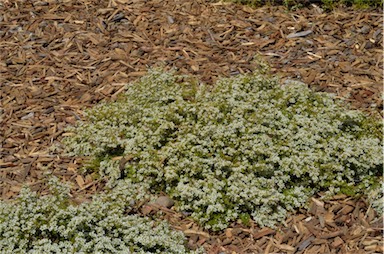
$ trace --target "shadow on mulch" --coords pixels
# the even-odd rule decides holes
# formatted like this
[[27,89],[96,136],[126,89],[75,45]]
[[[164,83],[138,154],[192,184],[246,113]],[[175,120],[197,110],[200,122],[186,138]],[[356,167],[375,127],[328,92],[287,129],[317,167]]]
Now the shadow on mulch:
[[[123,0],[99,1],[93,0],[60,1],[49,0],[45,1],[0,1],[0,88],[1,118],[0,132],[0,188],[2,199],[14,198],[24,183],[40,193],[46,193],[45,175],[55,175],[64,181],[70,181],[73,187],[71,191],[75,199],[82,200],[103,189],[105,183],[95,180],[95,175],[78,173],[83,159],[63,156],[60,141],[65,134],[65,127],[81,119],[83,110],[103,100],[112,100],[123,91],[126,84],[144,75],[149,67],[161,64],[182,74],[194,75],[204,83],[213,84],[219,77],[251,72],[256,69],[255,56],[259,55],[270,64],[272,73],[285,78],[302,80],[315,90],[335,93],[337,97],[351,103],[352,107],[380,117],[383,102],[381,96],[382,92],[383,44],[382,27],[383,19],[381,10],[355,10],[346,8],[327,13],[317,6],[290,12],[282,7],[265,7],[257,9],[228,3],[180,0],[153,0],[149,1]],[[317,208],[291,217],[280,230],[259,229],[255,226],[243,227],[237,224],[218,235],[212,235],[199,229],[195,224],[169,210],[171,224],[186,232],[191,246],[204,245],[210,253],[229,251],[240,253],[372,253],[382,251],[382,225],[364,200],[351,200],[347,196],[322,203],[317,200],[311,205]],[[58,146],[56,150],[51,149],[52,145]]]

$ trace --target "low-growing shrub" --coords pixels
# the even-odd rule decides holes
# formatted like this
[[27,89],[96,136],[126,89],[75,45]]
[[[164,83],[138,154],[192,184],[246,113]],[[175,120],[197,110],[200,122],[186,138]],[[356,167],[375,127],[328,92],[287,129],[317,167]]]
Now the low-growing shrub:
[[319,191],[326,191],[330,194],[337,193],[357,194],[368,187],[378,184],[378,178],[382,173],[383,160],[381,139],[382,135],[382,123],[376,119],[366,117],[363,113],[346,109],[336,102],[329,94],[313,92],[302,83],[294,82],[281,86],[278,79],[259,74],[245,75],[220,80],[211,90],[207,87],[181,77],[153,69],[138,82],[129,86],[125,95],[116,102],[96,106],[87,112],[87,120],[70,129],[74,134],[64,141],[72,155],[86,155],[93,159],[91,170],[97,170],[101,176],[108,176],[111,187],[120,179],[128,179],[137,184],[146,184],[152,193],[165,192],[175,200],[177,209],[188,213],[207,228],[218,230],[225,228],[232,221],[243,218],[251,218],[262,226],[272,226],[285,219],[287,213],[306,204],[308,197]]
[[165,222],[156,222],[134,215],[127,215],[134,200],[139,199],[142,195],[142,187],[125,181],[124,185],[116,188],[113,193],[96,196],[92,202],[76,206],[70,204],[68,196],[69,189],[56,180],[50,182],[53,194],[41,197],[27,189],[22,191],[16,203],[12,202],[0,202],[0,253],[7,253],[107,253],[191,253],[184,247],[185,237],[181,232],[171,230]]

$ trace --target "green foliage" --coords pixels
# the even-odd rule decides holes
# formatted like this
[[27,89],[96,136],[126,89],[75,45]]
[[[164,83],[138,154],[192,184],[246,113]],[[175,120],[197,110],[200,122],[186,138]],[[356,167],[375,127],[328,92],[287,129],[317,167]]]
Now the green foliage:
[[96,196],[91,203],[85,203],[79,206],[73,206],[69,204],[68,197],[69,190],[56,180],[51,181],[52,195],[41,197],[27,189],[23,189],[16,203],[0,202],[0,253],[113,253],[190,253],[184,246],[185,239],[182,233],[171,230],[165,222],[153,222],[135,215],[127,215],[136,199],[143,198],[141,193],[145,193],[142,186],[138,186],[127,181],[124,182],[124,186],[118,186],[113,192]]
[[[177,209],[185,211],[207,228],[218,230],[225,228],[232,220],[244,219],[242,214],[249,214],[251,218],[262,226],[272,226],[285,219],[287,213],[305,205],[309,197],[317,191],[326,191],[330,194],[344,192],[349,194],[365,192],[362,182],[378,182],[377,176],[382,174],[383,159],[382,150],[382,123],[359,112],[345,109],[328,94],[311,92],[303,83],[293,82],[281,86],[278,80],[258,73],[220,80],[211,91],[204,85],[198,86],[196,82],[176,82],[183,79],[169,73],[153,70],[137,83],[129,86],[124,98],[117,102],[97,106],[87,112],[88,121],[81,122],[70,130],[77,134],[65,140],[68,150],[75,155],[86,155],[100,160],[100,175],[108,177],[110,186],[118,184],[121,179],[127,178],[138,184],[146,184],[153,193],[164,191],[177,201]],[[118,149],[120,155],[131,158],[122,165],[105,154]],[[350,187],[356,185],[352,193]]]
[[353,6],[357,9],[365,9],[374,7],[375,8],[382,7],[384,2],[383,0],[342,0],[338,1],[326,0],[322,0],[324,9],[329,10],[331,10],[340,5],[349,6]]
[[243,213],[239,215],[239,219],[240,219],[243,225],[248,226],[250,225],[251,218],[249,214],[245,213]]
[[367,189],[369,190],[368,197],[369,200],[373,209],[381,216],[383,216],[384,214],[384,182],[382,179],[377,185],[377,182],[365,185],[369,187]]

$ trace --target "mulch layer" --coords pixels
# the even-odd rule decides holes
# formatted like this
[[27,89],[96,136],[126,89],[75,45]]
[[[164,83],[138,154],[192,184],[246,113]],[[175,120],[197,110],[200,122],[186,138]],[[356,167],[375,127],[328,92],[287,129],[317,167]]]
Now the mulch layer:
[[[198,0],[79,0],[13,1],[1,0],[0,5],[0,194],[3,200],[14,198],[24,184],[43,194],[47,192],[46,181],[47,175],[54,175],[71,184],[71,196],[79,202],[102,190],[105,183],[101,180],[94,181],[94,176],[79,173],[83,159],[64,156],[59,142],[65,135],[65,127],[81,119],[83,110],[99,102],[112,100],[124,90],[126,84],[144,75],[149,67],[161,65],[166,69],[175,69],[177,73],[193,75],[205,83],[212,84],[219,78],[251,72],[259,67],[257,61],[259,55],[270,64],[272,73],[285,78],[301,80],[317,91],[330,92],[357,108],[377,117],[382,117],[383,47],[383,15],[380,9],[360,10],[342,8],[326,13],[316,5],[301,10],[289,11],[282,7],[264,7],[258,9],[227,3]],[[344,196],[337,196],[326,202],[314,197],[309,209],[292,216],[279,229],[259,228],[253,224],[246,226],[236,223],[222,233],[204,231],[191,221],[170,209],[143,205],[137,212],[150,216],[161,210],[164,217],[177,229],[185,231],[189,247],[204,246],[208,253],[383,253],[383,221],[374,212],[363,198],[354,199]]]

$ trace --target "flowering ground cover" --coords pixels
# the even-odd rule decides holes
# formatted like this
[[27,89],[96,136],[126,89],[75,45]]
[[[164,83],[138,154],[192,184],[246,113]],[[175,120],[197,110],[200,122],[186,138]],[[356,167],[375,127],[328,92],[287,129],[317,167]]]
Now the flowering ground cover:
[[366,117],[363,113],[346,109],[337,104],[329,94],[312,92],[303,83],[293,82],[281,86],[278,80],[259,73],[220,80],[210,92],[205,85],[199,85],[197,80],[178,83],[181,78],[161,71],[151,71],[148,75],[128,87],[127,92],[116,102],[99,105],[87,112],[87,119],[69,130],[75,134],[64,140],[67,150],[73,155],[93,157],[88,170],[95,170],[102,176],[108,176],[110,186],[120,179],[129,179],[137,183],[146,183],[152,193],[165,192],[177,201],[178,210],[189,213],[208,229],[219,230],[225,229],[231,221],[241,218],[246,220],[251,218],[261,226],[272,226],[286,218],[287,213],[303,206],[313,194],[326,190],[330,195],[342,193],[352,195],[379,185],[378,177],[383,165],[381,137],[382,125],[377,119]]
[[[20,248],[41,251],[45,248],[72,250],[116,250],[177,252],[202,246],[210,253],[290,252],[327,253],[342,251],[381,252],[382,219],[379,215],[382,191],[373,188],[380,179],[380,167],[366,168],[382,158],[367,159],[378,151],[362,149],[380,135],[366,131],[353,143],[348,133],[365,128],[375,122],[356,112],[340,121],[325,117],[325,123],[292,117],[292,111],[301,116],[300,103],[296,99],[278,106],[287,107],[272,119],[268,114],[274,114],[274,107],[262,108],[263,112],[249,112],[244,101],[235,107],[225,104],[228,97],[213,89],[215,99],[196,96],[195,92],[204,87],[199,82],[223,88],[226,83],[215,83],[222,76],[231,76],[259,70],[260,65],[253,62],[258,53],[272,65],[272,73],[290,79],[300,79],[315,90],[332,92],[355,107],[376,116],[382,105],[382,28],[382,16],[379,11],[341,8],[327,14],[318,6],[289,12],[279,7],[252,8],[223,2],[165,1],[54,1],[0,1],[0,34],[1,58],[6,60],[0,64],[0,118],[2,123],[0,127],[0,187],[2,199],[17,198],[18,204],[1,202],[2,230],[7,236],[1,247]],[[64,129],[69,125],[76,126],[81,119],[86,134],[87,119],[83,117],[83,109],[96,105],[101,99],[122,102],[126,84],[145,74],[148,67],[159,62],[179,73],[196,75],[197,79],[176,80],[172,85],[183,87],[184,94],[170,93],[181,104],[169,111],[166,106],[173,105],[172,99],[154,110],[164,118],[158,123],[149,106],[130,113],[136,117],[146,113],[150,117],[145,119],[147,131],[138,136],[149,143],[132,154],[124,153],[130,145],[124,142],[118,147],[109,147],[113,142],[103,139],[107,147],[91,148],[86,160],[92,164],[82,171],[84,157],[64,155],[58,141],[69,135]],[[69,194],[57,184],[63,195],[54,197],[47,184],[51,174],[70,184]],[[144,239],[135,242],[133,236],[122,239],[121,234],[128,234],[128,228],[152,238],[151,230],[162,237],[153,245]],[[158,193],[170,195],[176,203],[171,208],[153,206]],[[94,119],[100,124],[93,131],[115,135],[115,128],[102,121],[103,115]],[[267,186],[258,193],[242,196],[242,192],[260,181]],[[296,154],[288,154],[281,140],[299,147]],[[316,132],[321,125],[319,135],[310,135],[308,145],[300,144],[304,134]],[[288,120],[304,122],[305,128],[284,125]],[[274,120],[283,120],[276,131],[267,131]],[[311,146],[326,136],[331,140],[329,147],[322,143],[315,147]],[[245,136],[236,149],[232,149],[234,139],[240,135]],[[28,185],[37,195],[25,191],[18,197],[22,185]],[[301,94],[304,85],[287,81]],[[154,144],[147,136],[155,131],[159,144]],[[104,105],[89,111],[97,114],[109,107]],[[256,160],[259,167],[249,167],[248,171],[238,165],[251,165]],[[133,129],[139,129],[141,122],[128,122]],[[128,128],[116,140],[130,137]],[[171,229],[165,224],[158,223],[159,219],[167,219]],[[232,151],[237,149],[253,151],[241,154]],[[249,123],[258,127],[261,133],[255,133]],[[204,199],[206,192],[212,192],[211,200]],[[140,190],[142,196],[137,197],[131,190]],[[177,114],[184,114],[188,121],[180,120]],[[319,164],[331,169],[317,171]],[[178,170],[176,160],[186,166]],[[120,219],[105,213],[112,210]],[[85,148],[87,139],[78,139]],[[231,112],[238,116],[225,120]],[[325,161],[318,161],[319,154],[324,155]],[[251,134],[258,134],[254,145]],[[112,207],[116,200],[124,205]],[[255,97],[260,102],[270,97]],[[359,191],[366,186],[367,190],[360,196]],[[307,204],[311,192],[317,192]],[[248,95],[239,97],[243,100],[252,98]],[[285,174],[278,173],[278,168],[285,169]],[[77,239],[75,249],[69,245]],[[141,167],[137,174],[133,170],[136,166]],[[360,148],[361,156],[353,156]],[[329,191],[329,182],[336,187]],[[187,239],[173,229],[182,231]],[[289,169],[295,163],[302,166]],[[284,194],[294,194],[288,200]],[[323,126],[330,127],[328,135]],[[142,98],[137,98],[136,103],[143,102]],[[199,167],[207,163],[212,167]],[[342,172],[340,164],[348,170]],[[51,149],[53,142],[58,149]],[[202,215],[202,209],[210,212]],[[291,215],[284,220],[286,212]],[[264,117],[267,121],[256,121]]]
[[246,225],[251,220],[261,226],[274,227],[285,220],[289,213],[308,205],[311,196],[324,190],[327,195],[343,194],[354,195],[367,192],[377,194],[370,197],[372,207],[382,214],[382,197],[379,193],[382,183],[379,179],[383,165],[381,136],[383,123],[360,112],[343,107],[328,94],[314,92],[301,82],[288,82],[283,86],[279,81],[262,72],[221,80],[211,89],[188,77],[179,76],[159,70],[152,70],[136,83],[128,85],[127,90],[116,102],[100,104],[87,111],[85,120],[68,129],[71,134],[63,141],[67,151],[76,156],[88,156],[90,160],[83,170],[94,171],[101,177],[107,177],[110,190],[108,194],[94,197],[91,202],[76,206],[70,205],[66,190],[57,183],[53,185],[52,195],[41,198],[27,191],[22,193],[17,204],[1,204],[0,217],[1,233],[5,236],[0,244],[6,252],[15,251],[94,252],[123,252],[186,253],[183,235],[169,229],[163,222],[158,225],[129,213],[136,202],[165,192],[176,202],[175,209],[190,216],[205,228],[215,231],[227,229],[229,224],[239,219]]

